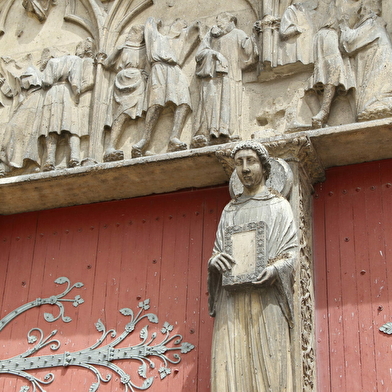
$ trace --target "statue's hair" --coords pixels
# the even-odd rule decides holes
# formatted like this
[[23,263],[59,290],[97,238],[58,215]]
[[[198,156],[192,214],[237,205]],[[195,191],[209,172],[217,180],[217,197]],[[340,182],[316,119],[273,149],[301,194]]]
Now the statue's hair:
[[241,150],[250,149],[256,152],[260,160],[262,166],[265,172],[265,181],[269,178],[271,170],[271,166],[268,152],[264,146],[260,143],[255,141],[243,141],[238,143],[233,149],[230,156],[234,159],[237,152]]

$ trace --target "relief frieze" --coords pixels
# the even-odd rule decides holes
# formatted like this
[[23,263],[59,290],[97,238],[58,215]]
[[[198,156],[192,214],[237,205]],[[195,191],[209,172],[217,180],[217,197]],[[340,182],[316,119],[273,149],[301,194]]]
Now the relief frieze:
[[301,2],[277,0],[222,2],[195,7],[189,2],[154,0],[127,1],[75,0],[60,2],[53,0],[8,0],[1,3],[0,26],[3,33],[0,39],[0,176],[12,176],[50,171],[207,147],[255,137],[259,139],[390,117],[392,112],[392,55],[390,6],[381,0],[308,0]]

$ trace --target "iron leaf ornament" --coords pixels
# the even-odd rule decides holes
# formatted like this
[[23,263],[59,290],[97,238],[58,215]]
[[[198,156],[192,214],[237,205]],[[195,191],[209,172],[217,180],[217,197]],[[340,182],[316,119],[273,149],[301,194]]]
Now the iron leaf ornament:
[[391,335],[392,333],[392,322],[389,322],[385,324],[379,328],[380,331],[386,334]]
[[[138,309],[135,313],[131,308],[124,308],[119,311],[122,315],[129,318],[129,322],[125,325],[124,330],[119,336],[114,329],[107,330],[105,324],[99,319],[95,324],[97,331],[101,333],[101,337],[90,347],[74,352],[66,352],[59,354],[32,356],[43,348],[49,346],[54,353],[61,347],[61,342],[54,338],[58,330],[53,330],[46,338],[41,328],[32,328],[27,335],[27,342],[34,346],[25,352],[14,357],[0,360],[0,374],[10,374],[25,378],[31,386],[22,386],[19,392],[45,392],[45,386],[51,384],[55,378],[53,373],[48,373],[42,380],[32,375],[27,371],[57,367],[77,366],[90,370],[96,377],[96,381],[90,385],[89,392],[96,392],[102,383],[108,383],[112,378],[113,373],[117,374],[123,385],[125,392],[134,392],[138,390],[146,390],[153,384],[154,377],[147,377],[148,369],[155,369],[156,365],[154,360],[159,360],[160,365],[158,372],[161,380],[165,378],[171,374],[170,365],[177,364],[182,360],[180,354],[186,354],[194,349],[193,345],[183,341],[182,335],[178,334],[171,335],[174,326],[165,321],[160,331],[162,335],[158,339],[158,333],[149,333],[147,324],[142,327],[139,333],[140,342],[132,346],[118,348],[116,347],[135,331],[136,326],[143,320],[153,324],[158,324],[158,317],[153,313],[146,312],[150,309],[150,300],[147,299],[138,303]],[[83,287],[83,284],[79,282],[72,285],[67,277],[60,277],[54,281],[58,284],[67,284],[67,288],[60,294],[44,299],[39,298],[18,308],[0,320],[0,331],[17,316],[31,308],[45,304],[59,307],[59,314],[44,313],[44,319],[48,322],[53,322],[61,318],[62,322],[72,322],[71,318],[65,315],[64,303],[71,302],[75,308],[84,302],[81,296],[77,295],[73,298],[65,298],[73,289]],[[137,383],[119,366],[112,361],[137,361],[140,365],[137,372],[142,381]],[[109,335],[113,339],[107,344],[103,343]],[[112,371],[104,376],[101,369],[106,369]]]

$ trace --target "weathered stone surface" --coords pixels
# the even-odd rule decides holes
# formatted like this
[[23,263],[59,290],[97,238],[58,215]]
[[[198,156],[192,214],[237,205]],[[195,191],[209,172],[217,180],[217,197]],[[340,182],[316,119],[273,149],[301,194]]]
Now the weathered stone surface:
[[[0,214],[8,214],[119,199],[173,191],[193,187],[203,187],[227,183],[233,170],[228,163],[226,172],[214,152],[219,151],[224,155],[226,148],[229,152],[235,143],[230,143],[224,146],[211,146],[203,148],[122,161],[75,168],[58,170],[52,172],[0,178]],[[358,163],[378,159],[392,158],[392,118],[356,124],[326,128],[282,136],[278,138],[261,138],[257,133],[255,138],[265,144],[272,156],[288,160],[297,159],[298,153],[301,149],[301,161],[312,182],[323,181],[323,169],[328,167]]]
[[215,317],[212,347],[211,380],[211,392],[224,392],[244,390],[251,392],[262,392],[282,390],[294,391],[295,382],[294,365],[296,361],[290,329],[294,327],[294,318],[293,285],[298,256],[298,241],[296,224],[290,203],[280,195],[274,193],[267,188],[266,181],[270,174],[268,151],[260,143],[247,141],[238,143],[233,149],[232,155],[238,177],[243,185],[243,193],[232,200],[224,209],[218,227],[213,251],[208,263],[209,310],[211,315]]

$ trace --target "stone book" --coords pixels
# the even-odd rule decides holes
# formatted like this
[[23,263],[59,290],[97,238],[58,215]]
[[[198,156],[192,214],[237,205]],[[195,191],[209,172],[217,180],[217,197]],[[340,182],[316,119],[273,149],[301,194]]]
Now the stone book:
[[236,262],[231,271],[224,273],[222,279],[222,286],[227,290],[235,290],[253,287],[253,283],[267,264],[267,248],[265,230],[266,232],[266,224],[262,221],[257,222],[251,222],[246,224],[230,226],[225,230],[225,252],[231,255]]

